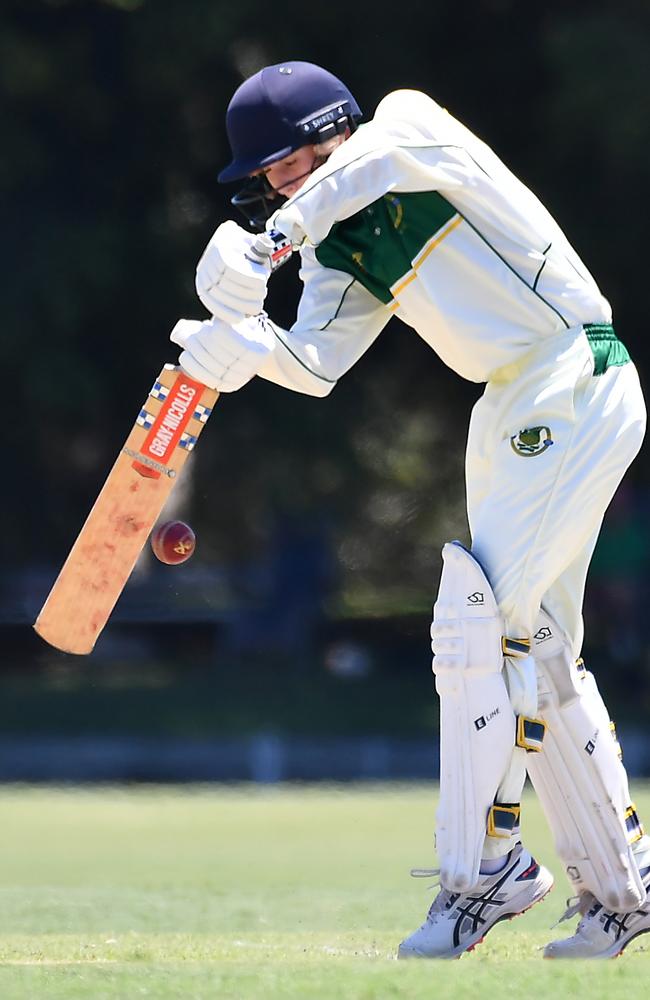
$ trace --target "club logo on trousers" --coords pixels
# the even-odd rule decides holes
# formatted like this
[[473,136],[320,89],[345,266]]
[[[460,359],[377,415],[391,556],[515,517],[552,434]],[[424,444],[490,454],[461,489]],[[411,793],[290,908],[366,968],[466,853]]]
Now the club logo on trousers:
[[510,443],[514,452],[522,457],[534,457],[544,452],[554,443],[551,436],[551,432],[549,426],[535,426],[537,427],[526,428],[521,430],[516,434],[510,437]]

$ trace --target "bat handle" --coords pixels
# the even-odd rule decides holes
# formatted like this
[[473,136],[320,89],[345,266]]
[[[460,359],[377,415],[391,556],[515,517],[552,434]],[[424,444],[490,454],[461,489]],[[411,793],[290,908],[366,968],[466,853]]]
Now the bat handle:
[[293,246],[288,238],[278,231],[272,230],[259,235],[247,254],[250,259],[257,263],[270,263],[272,273],[289,260],[293,251]]

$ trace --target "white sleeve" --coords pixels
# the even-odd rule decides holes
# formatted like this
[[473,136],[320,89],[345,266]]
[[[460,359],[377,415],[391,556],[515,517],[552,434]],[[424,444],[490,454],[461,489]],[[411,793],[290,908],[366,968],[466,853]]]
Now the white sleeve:
[[300,189],[269,220],[266,228],[279,230],[299,246],[306,240],[314,246],[323,241],[334,224],[348,218],[389,192],[413,192],[437,190],[449,197],[462,186],[463,178],[454,150],[464,141],[466,130],[461,133],[453,128],[457,123],[441,108],[423,94],[401,91],[383,100],[373,121],[362,127],[332,153],[327,162],[316,170]]
[[316,259],[312,247],[301,250],[302,265],[300,276],[304,284],[296,321],[288,332],[267,319],[276,337],[275,349],[267,357],[258,373],[262,377],[286,388],[320,397],[328,395],[338,380],[365,352],[374,341],[390,318],[391,312],[349,274],[322,266]]

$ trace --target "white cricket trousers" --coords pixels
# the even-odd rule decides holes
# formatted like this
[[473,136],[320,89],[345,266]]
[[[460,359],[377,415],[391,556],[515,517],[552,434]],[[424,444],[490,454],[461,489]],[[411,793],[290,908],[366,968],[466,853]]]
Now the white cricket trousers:
[[[572,639],[575,657],[579,655],[583,637],[582,608],[587,571],[607,506],[642,443],[647,416],[637,372],[632,362],[610,367],[602,374],[594,375],[594,356],[583,328],[575,328],[544,343],[517,365],[504,370],[501,378],[491,381],[472,411],[466,456],[467,504],[473,551],[486,572],[506,622],[507,635],[530,635],[541,603]],[[520,434],[533,428],[533,436]],[[524,442],[537,442],[527,449]]]

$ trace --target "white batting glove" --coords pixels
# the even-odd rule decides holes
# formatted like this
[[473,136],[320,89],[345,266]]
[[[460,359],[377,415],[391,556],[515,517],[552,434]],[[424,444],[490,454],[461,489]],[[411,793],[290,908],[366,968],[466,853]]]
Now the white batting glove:
[[218,227],[207,246],[197,266],[196,275],[196,289],[200,300],[211,314],[231,324],[239,322],[243,317],[256,315],[262,311],[267,288],[267,283],[271,270],[271,262],[249,253],[257,238],[232,221],[226,221]]
[[222,392],[236,391],[249,381],[257,372],[270,352],[274,349],[275,338],[262,317],[243,320],[235,328],[215,318],[204,322],[189,320],[179,320],[170,334],[170,339],[183,348],[178,363],[188,375],[207,386]]

